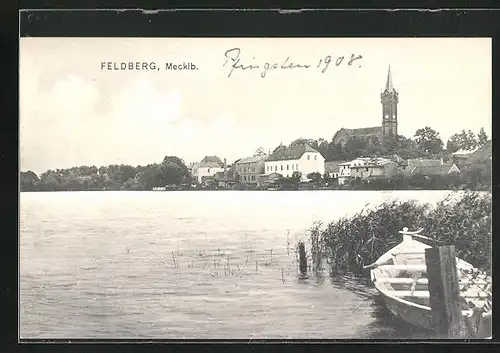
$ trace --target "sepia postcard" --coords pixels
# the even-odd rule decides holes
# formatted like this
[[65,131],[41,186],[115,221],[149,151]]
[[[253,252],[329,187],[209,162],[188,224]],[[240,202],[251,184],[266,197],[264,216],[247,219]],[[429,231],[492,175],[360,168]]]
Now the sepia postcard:
[[20,116],[20,196],[19,339],[94,339],[283,340],[332,339],[365,340],[382,339],[491,338],[492,303],[491,271],[492,43],[488,38],[127,38],[21,37],[19,42]]

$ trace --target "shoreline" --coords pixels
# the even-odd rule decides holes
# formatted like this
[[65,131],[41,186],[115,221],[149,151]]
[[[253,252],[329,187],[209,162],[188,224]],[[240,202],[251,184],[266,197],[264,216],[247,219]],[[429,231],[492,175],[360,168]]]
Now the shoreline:
[[382,189],[367,189],[345,188],[325,188],[323,189],[290,189],[278,190],[256,189],[248,189],[244,190],[236,189],[193,189],[171,190],[122,190],[118,189],[110,190],[20,190],[19,193],[39,193],[62,192],[150,192],[154,193],[167,192],[221,192],[228,191],[251,192],[300,192],[339,191],[355,191],[359,192],[368,191],[453,191],[457,192],[461,191],[478,192],[487,192],[491,193],[492,189],[479,189],[457,188],[435,188],[431,189],[419,188],[404,188]]

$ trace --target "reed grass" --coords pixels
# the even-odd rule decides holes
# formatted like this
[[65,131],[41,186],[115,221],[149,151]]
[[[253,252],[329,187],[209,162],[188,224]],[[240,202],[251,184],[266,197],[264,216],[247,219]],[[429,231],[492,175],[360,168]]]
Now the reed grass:
[[366,273],[361,266],[374,262],[384,253],[402,241],[402,236],[397,232],[406,227],[410,230],[415,230],[423,228],[422,234],[433,239],[432,246],[447,245],[455,245],[457,256],[491,275],[492,199],[490,193],[468,191],[455,195],[446,197],[433,207],[429,204],[421,204],[414,201],[400,201],[386,202],[372,209],[364,209],[350,217],[345,217],[329,224],[315,223],[310,230],[311,255],[316,269],[322,258],[326,260],[333,272],[346,271],[357,273]]

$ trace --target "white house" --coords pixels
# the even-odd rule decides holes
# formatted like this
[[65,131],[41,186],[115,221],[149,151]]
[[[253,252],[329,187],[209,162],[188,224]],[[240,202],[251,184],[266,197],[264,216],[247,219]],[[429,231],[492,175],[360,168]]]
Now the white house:
[[323,175],[325,171],[325,158],[317,150],[306,144],[292,147],[279,146],[265,161],[265,174],[279,173],[284,177],[291,177],[294,171],[300,172],[302,176],[300,181],[307,181],[307,175],[311,173],[316,172]]
[[384,158],[359,158],[355,164],[351,164],[351,178],[359,178],[365,180],[372,178],[390,178],[396,174],[398,167],[398,163],[388,159]]
[[351,172],[350,165],[351,167],[351,162],[343,162],[345,163],[341,163],[337,166],[339,167],[338,177],[338,181],[339,185],[344,185],[346,182],[351,176]]
[[339,178],[340,170],[340,164],[347,162],[345,161],[329,161],[325,162],[325,173],[328,173],[328,176],[333,179],[337,179]]
[[339,173],[338,177],[339,185],[344,185],[351,178],[367,179],[377,177],[383,177],[390,178],[397,172],[398,164],[391,160],[384,158],[361,157],[348,162],[339,164]]
[[203,177],[214,177],[217,172],[224,172],[224,162],[221,161],[219,157],[215,156],[205,156],[202,160],[196,167],[196,172],[195,174],[197,179],[200,184],[203,182]]

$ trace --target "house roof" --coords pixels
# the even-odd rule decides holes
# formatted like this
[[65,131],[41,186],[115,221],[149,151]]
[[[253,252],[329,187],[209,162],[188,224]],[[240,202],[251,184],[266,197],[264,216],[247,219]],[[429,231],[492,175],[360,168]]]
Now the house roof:
[[397,155],[393,155],[389,156],[385,156],[384,158],[386,158],[395,162],[399,164],[406,164],[407,162],[406,160]]
[[235,163],[239,164],[250,163],[254,163],[264,161],[270,156],[264,155],[266,156],[255,156],[242,158],[236,162]]
[[455,164],[445,164],[441,165],[427,166],[422,166],[414,167],[414,168],[409,171],[414,174],[431,175],[437,175],[448,174],[454,166],[458,169]]
[[492,155],[492,141],[490,140],[485,143],[485,144],[469,155],[467,157],[468,162],[473,163],[479,162],[491,159]]
[[202,160],[198,165],[198,167],[206,168],[207,167],[219,167],[223,166],[224,163],[221,161],[219,157],[215,156],[207,156],[202,159]]
[[303,145],[300,145],[291,147],[279,146],[269,157],[266,161],[292,160],[296,160],[300,159],[305,152],[311,152],[320,153],[310,146],[306,144]]
[[338,172],[339,170],[339,165],[343,163],[345,163],[345,161],[328,161],[330,162],[325,162],[325,172]]
[[[362,167],[378,166],[382,166],[389,163],[397,163],[387,158],[373,157],[362,157],[354,160],[350,162],[351,164],[351,168]],[[356,162],[361,162],[357,164],[356,166]]]
[[413,167],[427,167],[440,166],[444,163],[440,160],[432,159],[408,159],[408,166]]

